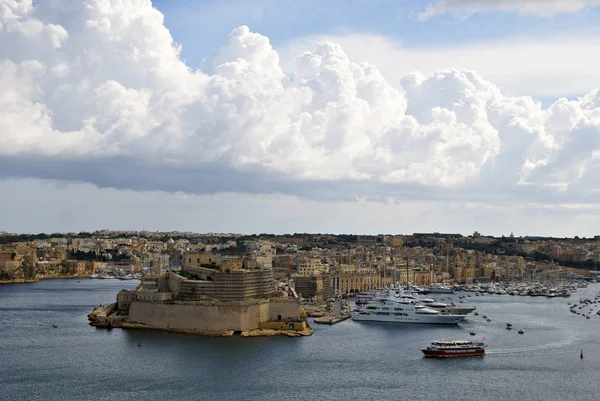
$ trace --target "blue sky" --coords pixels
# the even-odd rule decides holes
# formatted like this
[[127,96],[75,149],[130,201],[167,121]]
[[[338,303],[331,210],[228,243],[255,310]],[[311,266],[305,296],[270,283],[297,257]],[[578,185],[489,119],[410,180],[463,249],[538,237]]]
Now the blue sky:
[[441,15],[422,22],[417,16],[428,2],[424,1],[380,0],[314,0],[298,1],[276,0],[232,0],[228,1],[208,0],[156,0],[152,3],[165,15],[165,23],[178,43],[183,45],[183,56],[191,66],[199,66],[202,59],[211,55],[233,29],[241,25],[247,25],[252,30],[268,37],[276,48],[300,37],[331,34],[364,33],[381,35],[396,41],[409,48],[437,47],[524,37],[550,37],[571,32],[598,32],[600,27],[597,23],[600,19],[600,8],[590,8],[580,13],[561,13],[548,18],[505,12],[478,13],[465,18],[458,15]]

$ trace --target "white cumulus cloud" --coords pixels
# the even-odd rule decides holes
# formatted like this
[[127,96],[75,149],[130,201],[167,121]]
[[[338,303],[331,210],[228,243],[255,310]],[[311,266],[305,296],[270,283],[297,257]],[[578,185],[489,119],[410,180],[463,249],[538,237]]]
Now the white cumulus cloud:
[[573,13],[580,12],[589,7],[600,5],[600,0],[439,0],[428,5],[423,12],[419,14],[419,19],[428,19],[436,15],[448,13],[456,13],[467,14],[491,12],[515,12],[522,15],[531,15],[543,17],[551,17],[559,13]]
[[510,97],[472,70],[445,69],[426,76],[417,72],[405,75],[399,83],[386,80],[375,65],[353,62],[338,44],[326,42],[296,56],[285,74],[280,57],[267,38],[243,26],[233,30],[213,56],[205,60],[201,69],[192,69],[181,60],[178,47],[163,24],[163,15],[147,0],[59,0],[35,5],[29,1],[0,0],[0,141],[0,170],[4,176],[82,181],[108,187],[200,193],[230,192],[279,193],[329,198],[413,198],[482,197],[501,194],[547,200],[590,200],[597,189],[598,159],[600,152],[600,97],[596,90],[577,100],[561,99],[547,109],[530,97]]

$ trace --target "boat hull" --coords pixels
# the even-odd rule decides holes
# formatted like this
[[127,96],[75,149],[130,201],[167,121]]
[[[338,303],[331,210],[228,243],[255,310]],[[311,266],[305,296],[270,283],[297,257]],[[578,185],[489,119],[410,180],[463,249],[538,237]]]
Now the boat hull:
[[485,349],[481,348],[482,349],[472,349],[454,350],[450,349],[446,350],[434,349],[421,349],[425,357],[440,358],[462,357],[477,356],[485,356]]
[[464,319],[464,315],[444,315],[422,316],[417,317],[415,316],[392,316],[366,315],[358,313],[351,318],[355,321],[372,322],[395,323],[425,324],[442,325],[455,325]]

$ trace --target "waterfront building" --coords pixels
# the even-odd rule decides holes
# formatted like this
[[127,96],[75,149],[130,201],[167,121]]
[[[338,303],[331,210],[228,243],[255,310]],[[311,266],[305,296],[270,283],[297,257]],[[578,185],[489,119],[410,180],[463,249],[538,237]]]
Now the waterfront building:
[[333,278],[330,274],[308,275],[301,275],[293,275],[294,285],[296,293],[303,298],[315,298],[319,300],[325,300],[334,296]]

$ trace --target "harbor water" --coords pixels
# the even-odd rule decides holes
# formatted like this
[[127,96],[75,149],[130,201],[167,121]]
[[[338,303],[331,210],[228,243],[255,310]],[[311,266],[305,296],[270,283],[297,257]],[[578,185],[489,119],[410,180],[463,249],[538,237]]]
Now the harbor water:
[[[31,284],[0,286],[0,384],[2,400],[50,401],[93,400],[290,400],[461,400],[597,400],[600,393],[600,317],[593,312],[590,319],[570,313],[568,303],[579,302],[579,292],[568,298],[556,298],[489,295],[465,298],[463,304],[476,306],[479,317],[471,314],[457,327],[360,323],[350,320],[331,326],[313,324],[315,335],[302,338],[273,337],[259,338],[208,338],[161,332],[95,328],[88,325],[86,316],[96,305],[114,302],[118,289],[135,287],[136,282],[111,280],[49,280]],[[439,339],[482,340],[489,345],[484,358],[425,359],[419,348]],[[580,296],[592,298],[600,291],[600,284],[591,284]],[[436,298],[453,299],[458,305],[460,294],[440,294]],[[586,313],[600,308],[597,304],[583,308]],[[506,323],[511,323],[514,330],[505,330]]]

